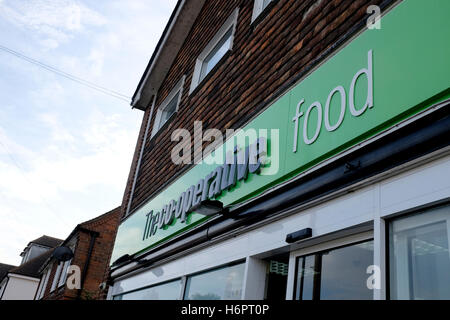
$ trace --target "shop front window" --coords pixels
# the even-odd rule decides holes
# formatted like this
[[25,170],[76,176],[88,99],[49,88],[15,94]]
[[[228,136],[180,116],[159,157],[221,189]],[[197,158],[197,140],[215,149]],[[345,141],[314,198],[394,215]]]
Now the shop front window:
[[125,294],[116,296],[115,295],[114,300],[176,300],[180,299],[180,295],[182,286],[182,283],[180,279],[173,281],[151,287]]
[[450,206],[445,206],[394,220],[390,225],[390,299],[412,300],[450,299],[450,258],[449,254],[450,212]]
[[184,299],[189,300],[234,300],[241,299],[244,277],[245,263],[234,265],[188,277],[186,285],[185,295]]
[[297,268],[295,294],[295,300],[368,300],[373,299],[373,291],[367,287],[367,283],[368,277],[367,270],[369,266],[373,265],[373,241],[367,241],[365,242],[321,252],[297,258]]

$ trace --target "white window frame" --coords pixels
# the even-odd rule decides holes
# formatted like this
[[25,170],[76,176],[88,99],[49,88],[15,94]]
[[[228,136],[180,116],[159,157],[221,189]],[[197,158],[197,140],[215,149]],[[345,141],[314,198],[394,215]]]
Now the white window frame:
[[231,28],[232,30],[230,38],[230,45],[228,50],[232,50],[236,28],[238,15],[239,13],[239,8],[236,8],[234,11],[221,27],[213,38],[206,46],[197,58],[193,75],[191,83],[190,90],[189,94],[191,94],[195,89],[202,81],[201,76],[201,72],[204,61],[209,55],[212,51],[223,38],[230,29]]
[[54,292],[57,286],[61,272],[63,264],[63,262],[59,262],[53,279],[51,288],[50,292]]
[[64,286],[67,278],[67,272],[70,265],[72,261],[72,259],[69,260],[64,262],[60,277],[58,283],[58,288]]
[[264,2],[264,0],[255,0],[254,3],[252,18],[251,22],[253,23],[257,18],[264,10],[268,5],[269,7],[270,3],[274,0],[269,0],[269,2],[265,7],[263,6]]
[[151,137],[153,137],[161,128],[164,124],[165,123],[161,123],[161,121],[163,113],[175,96],[179,93],[178,98],[178,99],[174,113],[178,112],[179,107],[183,91],[184,84],[185,80],[185,76],[183,76],[174,87],[167,97],[166,98],[161,104],[157,111],[157,112],[153,126],[152,133]]
[[52,266],[51,266],[47,268],[42,278],[41,283],[39,287],[37,298],[37,300],[41,300],[44,295],[48,282],[49,278],[52,268]]
[[[398,225],[396,232],[404,232],[411,229],[423,227],[437,223],[446,223],[447,233],[450,229],[450,220],[447,211],[441,210],[450,208],[449,203],[435,208],[431,207],[424,208],[424,209],[407,214],[396,216],[388,220],[389,230],[388,238],[389,240],[389,256],[387,256],[388,270],[391,271],[392,266],[391,255],[393,250],[391,241],[395,233],[391,228],[396,221]],[[411,299],[409,290],[404,290],[409,287],[411,270],[409,265],[400,265],[397,269],[403,269],[401,274],[394,278],[390,276],[388,287],[389,292],[395,284],[399,285],[399,291],[397,294],[397,300],[409,300]],[[407,264],[408,249],[404,247],[405,252],[396,252],[397,256],[402,256],[406,259],[402,261]],[[414,220],[413,224],[409,218],[415,219]],[[450,243],[450,238],[448,240]]]
[[300,257],[319,253],[320,252],[334,249],[355,244],[360,242],[373,240],[375,244],[374,231],[365,231],[367,232],[358,233],[353,235],[341,237],[333,240],[327,241],[313,245],[303,248],[291,251],[289,259],[289,270],[287,284],[286,300],[294,300],[294,290],[296,278],[296,269],[297,259]]

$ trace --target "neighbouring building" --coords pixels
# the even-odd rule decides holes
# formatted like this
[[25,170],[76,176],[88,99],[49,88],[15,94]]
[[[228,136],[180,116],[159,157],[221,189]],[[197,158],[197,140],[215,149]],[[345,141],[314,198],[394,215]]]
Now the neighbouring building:
[[9,271],[10,270],[16,267],[17,266],[6,264],[0,263],[0,299],[2,298],[4,289],[6,288],[6,283],[7,285],[8,280],[6,277]]
[[[71,233],[60,245],[70,248],[73,253],[73,259],[65,261],[58,261],[55,256],[51,256],[46,259],[40,268],[40,282],[34,298],[37,300],[43,299],[43,300],[106,299],[107,287],[108,267],[119,220],[120,208],[117,208],[91,220],[78,224]],[[79,271],[79,275],[75,275],[76,271],[73,272],[74,276],[79,276],[79,287],[76,289],[76,280],[73,281],[74,287],[70,289],[67,285],[68,275],[71,266],[77,267]]]
[[51,256],[53,249],[61,244],[63,240],[43,235],[43,236],[30,242],[20,255],[22,258],[21,266],[0,265],[0,300],[33,300],[40,280],[40,275],[39,270],[47,259]]
[[30,242],[24,249],[20,255],[22,259],[21,265],[32,259],[56,247],[61,244],[62,240],[44,235],[43,236]]
[[394,299],[450,299],[450,138],[450,1],[394,0],[197,0],[179,0],[132,98],[132,107],[143,111],[143,120],[122,204],[121,218],[111,259],[109,299]]

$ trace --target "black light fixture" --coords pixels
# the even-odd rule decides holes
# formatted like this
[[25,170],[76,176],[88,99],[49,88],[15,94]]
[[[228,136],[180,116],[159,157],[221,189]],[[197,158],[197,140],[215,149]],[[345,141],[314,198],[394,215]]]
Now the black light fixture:
[[56,248],[55,249],[52,254],[52,257],[61,262],[61,261],[64,262],[69,260],[73,258],[74,254],[71,249],[65,246],[60,246]]
[[132,257],[128,254],[126,254],[122,256],[117,259],[113,262],[112,266],[116,266],[120,264],[124,263],[130,260],[131,260]]
[[196,207],[192,207],[192,211],[207,216],[211,216],[219,213],[224,212],[224,210],[223,203],[217,200],[209,200],[209,199],[199,203]]
[[301,230],[288,234],[285,241],[288,243],[293,243],[304,239],[309,238],[312,236],[312,229],[310,228],[306,228]]

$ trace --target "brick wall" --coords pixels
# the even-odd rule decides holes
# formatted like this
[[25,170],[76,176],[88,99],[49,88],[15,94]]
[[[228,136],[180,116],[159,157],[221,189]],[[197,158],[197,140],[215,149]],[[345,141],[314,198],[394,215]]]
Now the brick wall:
[[[107,280],[111,255],[117,230],[118,222],[121,212],[120,208],[114,210],[111,214],[99,220],[86,225],[88,229],[99,233],[98,237],[96,238],[87,271],[82,294],[81,293],[82,298],[101,299],[106,299],[107,290],[100,290],[99,285]],[[82,247],[76,252],[74,261],[80,259],[80,267],[84,265],[88,253],[91,236],[86,233],[82,233],[80,236],[79,243]]]
[[[176,128],[184,128],[189,130],[193,137],[193,125],[196,120],[203,120],[203,130],[217,128],[223,131],[241,127],[257,113],[268,105],[279,93],[280,88],[299,77],[314,61],[348,32],[367,18],[366,9],[370,4],[381,4],[383,0],[279,0],[256,25],[251,25],[253,0],[207,0],[202,10],[161,87],[158,93],[156,107],[151,120],[152,126],[156,115],[156,110],[182,76],[186,75],[181,101],[177,115],[154,137],[147,139],[132,201],[131,210],[135,209],[188,169],[189,165],[175,165],[171,162],[170,151],[177,142],[171,142],[171,133]],[[189,96],[189,91],[196,58],[236,7],[240,8],[232,52],[217,67],[204,83]],[[122,207],[126,208],[133,179],[129,179]],[[144,119],[150,115],[150,106],[145,113]],[[133,176],[137,159],[135,159],[132,168]],[[138,141],[143,139],[143,128]],[[152,131],[150,126],[149,135]]]
[[[82,274],[88,256],[92,232],[98,233],[93,248],[86,273],[82,292],[80,294],[81,299],[106,299],[107,290],[100,290],[99,285],[107,280],[110,260],[119,221],[121,214],[121,208],[117,208],[103,215],[79,225],[75,233],[70,237],[72,241],[75,237],[76,246],[74,252],[74,257],[72,261],[72,265],[79,266]],[[65,286],[55,290],[56,291],[50,294],[50,290],[57,267],[56,260],[53,264],[51,275],[44,295],[44,299],[49,300],[67,300],[76,299],[78,295],[78,290],[74,289],[69,289]]]

